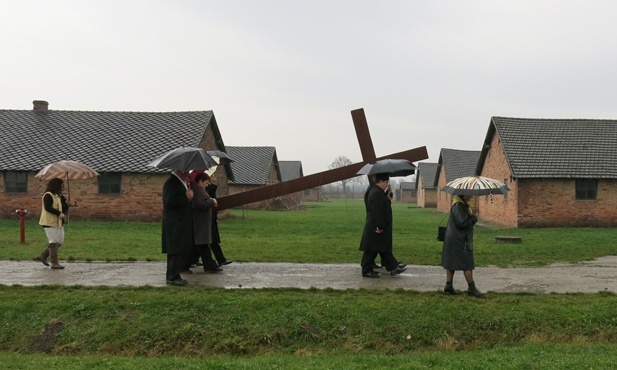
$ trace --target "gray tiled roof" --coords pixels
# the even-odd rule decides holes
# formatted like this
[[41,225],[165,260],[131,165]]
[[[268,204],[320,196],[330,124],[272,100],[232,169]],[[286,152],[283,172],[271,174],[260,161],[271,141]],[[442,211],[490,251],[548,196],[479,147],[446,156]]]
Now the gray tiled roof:
[[[442,148],[441,150],[438,167],[445,165],[446,183],[460,177],[471,176],[476,175],[476,169],[481,152],[479,151],[471,151],[450,149]],[[436,172],[435,183],[438,181],[439,172]]]
[[[485,143],[491,144],[495,131],[499,134],[510,168],[513,177],[522,178],[617,178],[617,120],[571,119],[536,119],[492,117]],[[488,148],[483,150],[483,156],[478,166],[479,171]]]
[[284,181],[292,180],[294,179],[303,177],[302,162],[300,161],[279,161],[279,165],[281,176],[281,180]]
[[226,146],[227,154],[235,160],[230,164],[235,178],[234,181],[229,181],[230,184],[255,185],[263,186],[268,184],[268,178],[270,167],[273,163],[277,171],[278,180],[280,181],[280,172],[278,169],[278,160],[276,155],[276,151],[274,147],[250,147]]
[[156,172],[169,171],[147,167],[150,161],[167,151],[182,145],[198,146],[208,125],[212,124],[219,150],[225,149],[212,111],[174,112],[105,112],[49,110],[45,111],[23,110],[0,110],[0,170],[29,171],[38,171],[47,164],[65,159],[83,162],[99,172]]
[[436,187],[434,183],[437,174],[438,164],[439,163],[418,162],[418,175],[417,173],[416,183],[418,183],[421,177],[422,183],[422,187],[425,189],[435,189]]
[[401,182],[399,185],[399,189],[404,190],[415,190],[416,188],[416,183],[414,182]]

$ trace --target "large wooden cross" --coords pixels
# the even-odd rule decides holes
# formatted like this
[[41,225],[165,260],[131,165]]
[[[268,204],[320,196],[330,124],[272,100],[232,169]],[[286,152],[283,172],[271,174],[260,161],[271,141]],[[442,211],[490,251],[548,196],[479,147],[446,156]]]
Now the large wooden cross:
[[376,157],[367,122],[363,108],[351,111],[352,118],[354,125],[362,156],[363,162],[341,167],[291,180],[274,184],[251,190],[220,197],[218,199],[218,210],[227,209],[302,191],[338,181],[344,180],[357,176],[357,172],[364,164],[381,159],[404,159],[414,162],[428,158],[429,157],[425,146],[377,158]]

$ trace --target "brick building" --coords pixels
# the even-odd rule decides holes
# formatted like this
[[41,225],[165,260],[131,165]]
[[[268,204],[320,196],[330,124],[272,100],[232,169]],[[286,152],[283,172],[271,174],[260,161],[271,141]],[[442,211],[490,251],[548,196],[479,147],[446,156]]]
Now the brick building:
[[[234,160],[231,164],[231,168],[234,175],[234,180],[229,180],[229,194],[234,194],[281,182],[281,173],[275,147],[254,147],[226,146],[227,152]],[[245,206],[246,208],[257,209],[268,209],[273,204],[274,198],[252,203]]]
[[[171,171],[146,166],[150,161],[167,151],[182,145],[202,147],[207,150],[226,150],[213,111],[173,112],[101,112],[50,110],[46,101],[34,101],[34,110],[0,110],[0,169],[3,179],[0,183],[0,200],[4,206],[0,212],[0,217],[7,218],[15,217],[15,210],[21,208],[28,209],[28,218],[39,218],[41,206],[41,198],[47,183],[33,176],[46,165],[63,159],[80,161],[88,165],[102,175],[93,179],[70,181],[71,203],[76,202],[78,206],[70,210],[71,220],[84,219],[131,221],[160,221],[162,213],[162,186]],[[233,178],[230,165],[226,164],[217,168],[216,176],[218,180],[221,195],[227,195],[227,178]]]
[[437,196],[438,190],[435,184],[435,180],[438,164],[436,163],[419,162],[416,178],[417,198],[417,205],[421,208],[432,208],[437,207]]
[[444,213],[450,211],[452,196],[441,190],[447,183],[457,178],[476,175],[475,173],[481,152],[477,151],[458,150],[442,148],[440,154],[439,160],[435,177],[435,183],[437,190],[437,210]]
[[395,192],[395,197],[396,201],[404,203],[417,203],[417,191],[415,182],[401,182],[398,184],[398,188]]
[[492,117],[475,173],[504,181],[511,190],[506,196],[479,197],[480,218],[511,227],[541,227],[584,226],[617,227],[617,120],[563,119],[535,119]]
[[[303,176],[302,161],[279,161],[279,167],[281,175],[282,182],[304,177]],[[283,209],[291,210],[301,208],[303,199],[304,191],[298,192],[278,197],[274,200],[273,205],[275,208],[285,210]]]

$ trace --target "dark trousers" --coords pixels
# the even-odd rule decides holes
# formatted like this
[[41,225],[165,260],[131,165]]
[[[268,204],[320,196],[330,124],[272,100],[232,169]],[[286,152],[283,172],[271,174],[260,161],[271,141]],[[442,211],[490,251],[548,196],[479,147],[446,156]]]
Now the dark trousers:
[[171,281],[176,280],[181,278],[180,272],[186,269],[192,258],[191,254],[167,254],[167,263],[166,280]]
[[205,244],[203,245],[198,245],[196,246],[198,250],[202,260],[203,266],[204,271],[214,271],[218,269],[218,263],[212,258],[211,249],[209,245]]
[[364,251],[361,262],[362,272],[364,274],[373,271],[374,262],[378,254],[380,255],[382,265],[386,268],[387,271],[392,271],[398,267],[398,262],[391,252],[382,252]]
[[215,258],[219,265],[226,261],[226,257],[224,255],[219,243],[214,243],[210,245],[210,248],[214,254]]

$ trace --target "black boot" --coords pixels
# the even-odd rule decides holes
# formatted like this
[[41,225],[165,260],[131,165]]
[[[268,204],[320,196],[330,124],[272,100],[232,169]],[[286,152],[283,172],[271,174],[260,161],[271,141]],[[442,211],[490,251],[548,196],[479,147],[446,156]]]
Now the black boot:
[[453,283],[451,282],[446,282],[446,284],[443,290],[444,290],[445,293],[452,294],[457,294],[457,293],[453,287]]
[[472,282],[468,283],[468,294],[475,297],[483,297],[484,295],[484,293],[478,290],[475,285],[475,282]]

